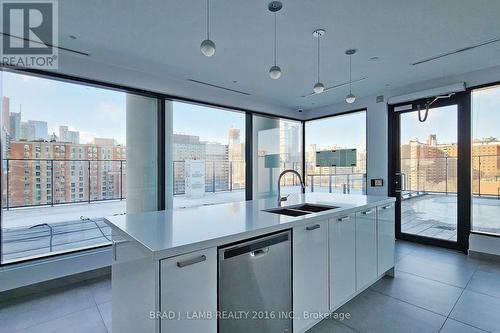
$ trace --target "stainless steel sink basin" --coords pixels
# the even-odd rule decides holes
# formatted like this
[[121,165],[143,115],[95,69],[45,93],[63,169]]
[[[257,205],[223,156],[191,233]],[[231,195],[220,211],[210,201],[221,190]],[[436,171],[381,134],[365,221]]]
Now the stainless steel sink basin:
[[297,217],[298,216],[306,215],[308,214],[321,212],[338,208],[340,207],[336,206],[322,205],[305,203],[303,204],[297,205],[271,209],[265,210],[264,211],[277,214]]

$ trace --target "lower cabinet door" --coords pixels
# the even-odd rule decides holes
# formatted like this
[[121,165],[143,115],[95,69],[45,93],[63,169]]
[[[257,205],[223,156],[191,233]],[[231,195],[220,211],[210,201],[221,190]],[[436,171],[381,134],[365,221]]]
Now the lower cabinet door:
[[185,333],[200,332],[217,333],[217,320],[216,316],[217,306],[217,248],[208,249],[187,254],[162,260],[160,264],[160,303],[161,313],[163,317],[160,325],[162,333]]
[[330,244],[330,310],[334,310],[355,293],[356,289],[356,256],[355,237],[356,233],[355,214],[341,216],[330,220],[329,224]]
[[293,308],[295,315],[293,323],[293,330],[295,333],[300,332],[305,332],[316,321],[314,316],[318,314],[327,313],[329,309],[329,298],[328,285],[329,281],[328,262],[328,221],[326,220],[321,222],[313,223],[303,226],[293,228]]
[[377,208],[377,212],[378,256],[378,274],[379,276],[385,273],[394,266],[395,260],[395,205],[394,203],[383,206]]
[[376,208],[371,208],[356,214],[356,285],[358,291],[364,288],[377,277],[377,231]]

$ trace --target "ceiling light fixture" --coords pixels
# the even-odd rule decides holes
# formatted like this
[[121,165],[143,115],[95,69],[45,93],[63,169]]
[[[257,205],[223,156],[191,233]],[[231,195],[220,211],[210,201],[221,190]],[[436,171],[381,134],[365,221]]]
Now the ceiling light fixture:
[[201,51],[205,56],[210,57],[214,55],[216,51],[216,47],[214,42],[210,39],[209,28],[210,30],[210,18],[209,13],[210,15],[209,8],[209,0],[206,0],[206,5],[207,21],[206,19],[207,27],[207,38],[201,43],[200,47]]
[[318,29],[313,32],[313,36],[317,39],[318,43],[317,44],[317,81],[313,88],[314,93],[317,94],[324,92],[325,88],[324,84],[320,82],[320,38],[325,35],[325,30],[323,29]]
[[274,65],[270,68],[269,73],[271,79],[279,79],[281,76],[281,69],[277,64],[277,12],[282,9],[282,3],[279,1],[273,1],[269,3],[268,8],[269,11],[274,14]]
[[352,95],[352,54],[353,56],[356,52],[356,49],[350,49],[346,51],[345,54],[349,56],[349,93],[346,97],[345,101],[349,104],[355,103],[356,97],[353,93]]

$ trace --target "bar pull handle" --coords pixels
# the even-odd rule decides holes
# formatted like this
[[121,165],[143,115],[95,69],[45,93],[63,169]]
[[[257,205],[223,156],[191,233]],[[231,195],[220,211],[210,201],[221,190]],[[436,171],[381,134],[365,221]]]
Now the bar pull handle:
[[384,206],[381,208],[385,210],[391,208],[393,205],[394,204],[390,204],[388,205]]
[[112,240],[112,256],[114,261],[118,260],[117,259],[117,246],[118,244],[122,244],[127,242],[126,240],[120,241],[118,241]]
[[370,210],[367,210],[360,213],[363,215],[368,215],[374,212],[373,211],[371,208]]
[[178,261],[177,263],[177,267],[181,268],[198,263],[205,261],[207,259],[205,255],[201,255],[201,256],[189,259],[182,261]]
[[311,231],[317,229],[321,228],[320,227],[320,225],[318,224],[314,224],[316,225],[311,225],[306,227],[307,232],[308,231]]
[[350,216],[343,216],[345,217],[338,218],[337,221],[342,222],[350,219]]
[[250,256],[256,258],[260,257],[267,254],[269,251],[269,247],[264,247],[266,248],[263,248],[250,252]]

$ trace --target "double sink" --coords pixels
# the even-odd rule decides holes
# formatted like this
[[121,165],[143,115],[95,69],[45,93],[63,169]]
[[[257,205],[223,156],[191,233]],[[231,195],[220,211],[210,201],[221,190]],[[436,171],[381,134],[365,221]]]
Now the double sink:
[[264,210],[265,211],[271,213],[290,216],[295,217],[306,215],[308,214],[321,212],[334,209],[341,208],[337,206],[321,205],[315,204],[306,203],[302,204],[291,206],[276,208]]

